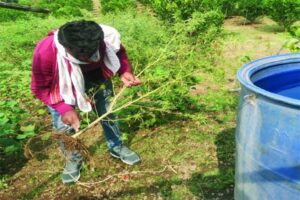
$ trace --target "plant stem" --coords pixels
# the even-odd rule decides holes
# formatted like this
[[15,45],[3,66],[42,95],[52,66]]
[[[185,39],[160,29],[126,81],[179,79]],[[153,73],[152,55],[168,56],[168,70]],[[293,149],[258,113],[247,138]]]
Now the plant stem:
[[114,106],[117,100],[125,90],[126,88],[127,87],[123,87],[120,92],[116,95],[107,113],[106,113],[99,117],[91,123],[84,129],[72,135],[73,138],[77,138],[80,135],[85,132],[89,129],[97,124],[103,119],[107,116],[112,113],[114,113],[135,103],[148,96],[159,90],[167,85],[174,83],[175,83],[179,80],[181,80],[186,77],[192,74],[192,73],[187,75],[166,83],[151,91],[147,93],[132,101],[128,102],[121,106],[115,109],[113,109],[113,104]]

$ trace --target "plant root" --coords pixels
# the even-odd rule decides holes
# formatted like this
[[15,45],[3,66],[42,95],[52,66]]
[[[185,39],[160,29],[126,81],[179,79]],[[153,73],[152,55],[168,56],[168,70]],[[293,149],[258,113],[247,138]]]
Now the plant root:
[[54,133],[52,136],[53,139],[60,141],[62,141],[64,144],[65,149],[71,151],[77,150],[85,159],[90,160],[91,160],[91,157],[87,147],[86,146],[82,141],[69,135],[62,133]]

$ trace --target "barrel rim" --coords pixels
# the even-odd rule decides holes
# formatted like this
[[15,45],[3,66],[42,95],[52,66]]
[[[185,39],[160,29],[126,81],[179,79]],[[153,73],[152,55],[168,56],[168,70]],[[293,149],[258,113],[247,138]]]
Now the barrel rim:
[[237,73],[237,77],[241,84],[248,89],[252,91],[270,99],[295,106],[300,106],[300,100],[294,99],[270,92],[259,87],[255,85],[254,85],[250,78],[256,72],[264,68],[267,68],[276,65],[280,64],[300,62],[300,53],[291,53],[287,54],[283,54],[274,56],[270,56],[258,59],[248,63],[244,65],[239,69]]

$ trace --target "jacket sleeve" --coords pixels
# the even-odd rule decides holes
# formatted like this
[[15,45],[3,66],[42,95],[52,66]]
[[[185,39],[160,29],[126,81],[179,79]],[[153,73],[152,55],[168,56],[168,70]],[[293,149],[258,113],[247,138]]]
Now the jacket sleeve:
[[[62,101],[57,102],[59,103],[52,104],[51,101],[51,96],[50,96],[53,83],[54,79],[55,71],[55,57],[45,51],[44,50],[45,46],[43,46],[43,42],[41,42],[36,48],[34,52],[32,64],[31,88],[33,95],[43,102],[45,104],[51,107],[61,114],[61,115],[68,111],[75,109],[70,105],[66,104]],[[46,45],[45,42],[44,45]]]
[[120,69],[118,70],[118,74],[121,75],[126,72],[128,72],[132,73],[129,61],[127,56],[126,51],[123,45],[121,43],[120,48],[120,49],[117,53],[117,55],[120,61]]

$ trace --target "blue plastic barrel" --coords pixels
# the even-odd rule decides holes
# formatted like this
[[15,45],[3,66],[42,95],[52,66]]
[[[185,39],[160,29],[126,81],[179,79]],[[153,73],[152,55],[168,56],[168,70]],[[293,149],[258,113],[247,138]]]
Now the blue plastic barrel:
[[238,119],[236,133],[236,160],[235,183],[235,199],[240,200],[300,200],[300,54],[287,54],[283,55],[268,57],[251,62],[242,67],[238,72],[237,76],[241,84],[242,88],[240,96],[240,103],[237,118]]

